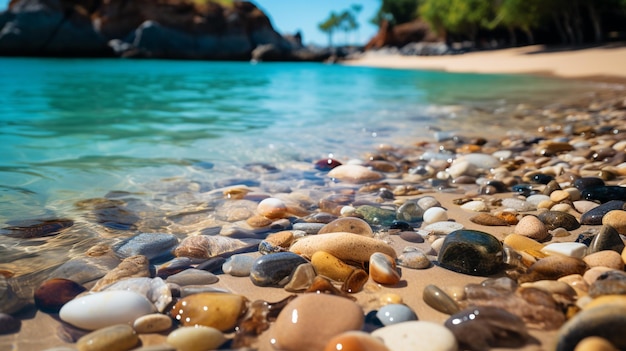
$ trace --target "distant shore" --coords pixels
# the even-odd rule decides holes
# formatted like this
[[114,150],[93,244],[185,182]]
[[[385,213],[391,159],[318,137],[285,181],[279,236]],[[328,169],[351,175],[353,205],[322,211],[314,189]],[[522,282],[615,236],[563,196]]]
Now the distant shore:
[[379,52],[367,52],[354,59],[343,61],[344,65],[402,69],[413,69],[434,70],[454,72],[498,74],[528,74],[551,75],[565,78],[588,79],[626,84],[626,44],[622,43],[585,48],[553,48],[537,45],[514,48],[472,52],[456,55],[434,56],[405,56],[397,54],[387,54]]

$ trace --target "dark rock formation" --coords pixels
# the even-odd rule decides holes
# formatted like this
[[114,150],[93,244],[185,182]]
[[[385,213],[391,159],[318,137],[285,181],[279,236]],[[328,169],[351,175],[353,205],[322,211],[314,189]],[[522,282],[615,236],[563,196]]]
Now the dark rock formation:
[[430,43],[439,42],[442,40],[435,33],[431,31],[428,25],[424,22],[418,20],[393,26],[388,21],[383,21],[380,26],[378,33],[365,45],[365,50],[378,49],[385,47],[402,47],[410,43],[423,42]]
[[288,40],[274,30],[268,17],[252,3],[245,1],[235,1],[232,6],[223,6],[209,1],[203,4],[186,0],[12,0],[7,11],[0,14],[0,55],[40,56],[101,57],[114,55],[128,57],[223,60],[324,60],[324,54],[311,52],[293,40]]

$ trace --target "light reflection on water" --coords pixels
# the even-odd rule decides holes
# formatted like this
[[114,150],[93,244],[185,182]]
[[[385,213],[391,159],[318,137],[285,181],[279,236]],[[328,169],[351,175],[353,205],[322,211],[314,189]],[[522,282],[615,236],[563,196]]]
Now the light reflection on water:
[[[244,165],[254,162],[271,164],[283,170],[295,169],[271,181],[310,186],[317,183],[298,180],[315,177],[302,171],[314,160],[332,153],[342,160],[360,156],[376,143],[392,143],[430,136],[429,127],[496,134],[512,129],[533,127],[531,123],[520,126],[511,116],[518,102],[545,104],[558,97],[591,89],[589,84],[532,77],[458,74],[288,63],[264,64],[177,61],[73,60],[0,58],[0,226],[8,221],[32,218],[72,218],[76,224],[58,236],[37,240],[17,240],[0,236],[0,265],[18,271],[44,269],[60,263],[100,240],[115,242],[140,230],[168,232],[184,235],[223,222],[211,215],[194,215],[199,206],[210,214],[214,200],[204,195],[214,188],[216,181],[229,178],[259,180],[259,175],[245,169]],[[111,191],[128,191],[123,207],[141,218],[124,230],[104,224],[93,216],[93,208],[77,208],[76,203],[81,200],[106,197]],[[494,110],[502,111],[494,122]]]

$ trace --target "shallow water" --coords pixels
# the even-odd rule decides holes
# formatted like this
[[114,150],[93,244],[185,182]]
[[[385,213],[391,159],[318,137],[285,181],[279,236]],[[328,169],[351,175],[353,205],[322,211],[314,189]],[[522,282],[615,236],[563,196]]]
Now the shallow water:
[[24,219],[70,218],[76,223],[60,235],[36,239],[18,239],[0,235],[0,267],[20,273],[52,267],[102,240],[114,242],[139,231],[198,232],[219,226],[222,220],[212,213],[217,198],[210,191],[224,185],[254,183],[262,177],[276,187],[311,188],[323,181],[312,172],[311,161],[331,155],[343,161],[359,157],[378,143],[400,144],[432,136],[432,129],[455,130],[478,134],[503,134],[512,130],[526,130],[541,122],[540,117],[521,123],[513,117],[520,103],[544,105],[596,89],[595,84],[529,76],[457,74],[352,67],[307,63],[247,63],[150,60],[109,60],[0,58],[0,227],[20,225]]

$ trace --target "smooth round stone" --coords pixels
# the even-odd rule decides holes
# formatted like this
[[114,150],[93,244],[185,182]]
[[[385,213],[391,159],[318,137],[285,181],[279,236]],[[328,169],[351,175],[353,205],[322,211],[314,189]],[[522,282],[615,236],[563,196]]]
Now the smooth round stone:
[[374,234],[369,223],[362,219],[354,217],[345,217],[336,219],[325,225],[319,230],[318,234],[324,234],[336,232],[345,232],[357,234],[362,235],[373,238]]
[[462,176],[477,176],[479,173],[476,166],[467,161],[460,159],[456,159],[452,164],[446,171],[450,176],[452,178],[458,178]]
[[81,296],[65,304],[59,311],[59,316],[63,321],[80,328],[88,330],[95,330],[117,324],[132,324],[134,320],[144,315],[156,312],[154,305],[144,296],[132,291],[104,291]]
[[591,286],[593,284],[599,279],[599,277],[605,274],[614,270],[613,268],[598,266],[600,267],[592,267],[585,271],[583,275],[584,280]]
[[544,224],[540,219],[532,215],[528,215],[521,218],[519,222],[514,229],[514,233],[520,235],[539,241],[546,239],[549,235],[548,230]]
[[441,207],[440,203],[435,197],[431,196],[425,196],[418,199],[417,200],[417,205],[425,211],[426,210],[433,207]]
[[459,312],[460,308],[456,301],[445,292],[435,285],[429,284],[424,289],[422,296],[423,300],[431,307],[440,312],[447,314],[454,314]]
[[602,219],[602,224],[610,226],[614,228],[618,233],[622,235],[626,235],[626,211],[622,210],[612,210],[605,214]]
[[[574,200],[573,205],[576,211],[582,214],[581,219],[581,224],[591,224],[587,222],[589,221],[593,221],[596,219],[583,219],[586,213],[600,206],[600,204],[591,201],[579,200],[580,201],[575,201]],[[600,225],[601,221],[597,223]]]
[[324,223],[294,223],[293,226],[293,230],[303,231],[304,232],[308,234],[318,234],[319,232],[325,225]]
[[205,326],[215,328],[221,331],[228,331],[235,327],[238,319],[245,312],[247,299],[243,296],[235,294],[214,292],[208,292],[190,295],[181,299],[175,304],[170,312],[171,317],[178,321],[183,326]]
[[568,213],[559,211],[553,211],[548,211],[542,212],[537,215],[538,219],[543,222],[548,230],[553,230],[557,228],[563,228],[567,230],[574,230],[579,228],[580,224],[576,218],[572,215]]
[[397,219],[402,220],[409,222],[417,222],[423,220],[423,215],[425,210],[418,205],[417,201],[408,201],[403,204],[397,209]]
[[352,164],[344,164],[346,165],[341,165],[334,168],[328,172],[328,177],[342,181],[353,183],[362,183],[379,180],[383,178],[382,174],[371,170],[368,168],[360,165]]
[[603,179],[599,177],[582,177],[577,179],[576,179],[573,184],[576,188],[580,190],[581,192],[587,189],[605,186],[605,183]]
[[437,222],[447,221],[448,217],[447,210],[443,208],[439,207],[431,207],[425,211],[423,217],[423,221],[427,224],[429,224]]
[[619,304],[606,303],[592,308],[582,310],[566,322],[560,329],[556,337],[557,343],[555,351],[565,351],[574,350],[581,340],[591,336],[595,336],[603,338],[610,342],[613,346],[619,349],[626,349],[626,335],[623,330],[626,330],[626,306]]
[[315,169],[319,170],[320,171],[329,171],[338,166],[342,164],[342,163],[336,160],[331,158],[326,158],[328,159],[323,159],[316,161],[314,165]]
[[132,291],[144,296],[155,305],[159,312],[163,312],[167,306],[172,302],[172,292],[167,284],[160,278],[138,277],[140,278],[128,278],[112,284],[106,287],[103,291],[115,291],[119,290],[124,291]]
[[480,212],[484,212],[489,211],[489,207],[487,205],[484,201],[476,200],[472,201],[470,201],[460,206],[463,209],[469,211]]
[[501,218],[496,216],[489,213],[480,213],[470,218],[470,221],[477,224],[488,226],[508,226],[509,224],[508,222]]
[[193,285],[208,285],[216,283],[219,279],[215,274],[202,270],[191,268],[178,273],[167,277],[166,282],[176,284],[180,286]]
[[327,277],[332,280],[343,282],[351,275],[355,268],[345,263],[336,257],[324,251],[317,251],[311,258],[311,263],[318,274]]
[[589,188],[582,191],[581,197],[585,200],[595,200],[601,203],[605,203],[614,200],[626,201],[626,187],[618,186],[600,186],[602,187]]
[[470,153],[464,155],[457,159],[461,159],[466,161],[480,169],[487,170],[500,166],[500,161],[495,157],[491,155],[479,153]]
[[304,264],[300,265],[295,269],[289,282],[284,287],[286,291],[295,292],[299,292],[307,290],[312,284],[317,274],[313,265],[309,263]]
[[376,252],[370,256],[369,265],[369,274],[372,280],[376,282],[381,284],[392,285],[397,284],[400,280],[400,275],[397,270],[394,258],[390,256],[380,252]]
[[417,350],[424,351],[455,351],[458,349],[456,339],[453,333],[443,326],[434,322],[420,321],[409,321],[388,326],[375,330],[370,334],[374,337],[382,339],[384,343],[390,350],[397,351],[413,351]]
[[506,199],[502,199],[502,207],[512,209],[518,212],[525,212],[532,211],[536,209],[536,205],[534,205],[524,200],[519,199],[515,198],[504,198]]
[[623,210],[626,202],[619,200],[613,200],[602,204],[589,210],[581,215],[580,222],[581,224],[594,225],[598,225],[602,224],[602,220],[605,215],[609,212],[616,210]]
[[603,251],[599,251],[588,255],[583,258],[583,261],[590,267],[595,267],[600,266],[607,267],[619,270],[624,270],[624,262],[623,262],[620,254],[614,251],[610,250],[605,250]]
[[574,274],[578,274],[583,275],[588,268],[586,264],[581,259],[559,255],[553,255],[538,260],[530,266],[526,274],[523,275],[518,279],[520,283],[529,282],[540,280],[556,280],[562,277]]
[[230,257],[226,260],[222,266],[222,269],[225,274],[227,274],[238,277],[245,277],[249,276],[253,265],[255,261],[254,257],[247,255],[240,254],[238,255],[234,255]]
[[543,249],[544,245],[531,238],[518,234],[509,234],[503,239],[503,244],[510,247],[515,250],[519,252],[530,250],[536,251],[540,251]]
[[414,269],[424,269],[430,267],[431,263],[426,254],[421,250],[415,247],[415,250],[406,251],[401,254],[396,260],[398,265],[404,267]]
[[375,225],[379,225],[390,226],[396,219],[396,211],[392,209],[387,209],[379,207],[368,205],[357,206],[355,213],[360,216],[368,223]]
[[555,254],[559,254],[571,257],[580,258],[582,259],[586,254],[587,249],[586,245],[582,243],[572,242],[561,242],[557,243],[550,243],[545,246],[540,251],[549,255]]
[[8,314],[4,313],[0,313],[0,335],[6,334],[15,333],[19,331],[21,327],[21,320],[18,319]]
[[590,243],[588,252],[591,253],[597,252],[605,250],[612,250],[621,253],[626,246],[621,238],[620,234],[612,227],[608,225],[603,225],[600,229],[598,233],[594,236]]
[[552,192],[551,192],[549,197],[551,201],[557,203],[571,199],[571,197],[570,193],[564,190],[556,190]]
[[39,310],[49,313],[58,313],[62,306],[73,299],[78,295],[86,291],[87,289],[81,285],[71,280],[60,278],[54,278],[46,281],[41,284],[34,293],[34,300],[36,305]]
[[626,273],[622,270],[608,270],[600,275],[597,279],[590,284],[589,292],[589,296],[596,297],[606,295],[626,295]]
[[297,241],[291,246],[290,251],[306,257],[311,257],[316,251],[325,251],[345,262],[354,262],[363,263],[368,262],[371,255],[376,252],[382,252],[396,259],[396,254],[395,249],[388,244],[380,240],[350,233],[344,232],[339,232],[320,235],[307,236]]
[[403,304],[387,304],[379,309],[376,314],[376,317],[386,326],[399,323],[418,320],[417,316],[413,310],[407,306]]
[[423,230],[431,232],[436,235],[446,235],[451,233],[455,231],[463,229],[465,227],[461,223],[457,222],[447,221],[441,221],[426,225]]
[[139,343],[139,339],[133,328],[129,325],[125,324],[119,324],[100,329],[85,335],[76,341],[76,346],[79,351],[126,351],[131,349]]
[[438,262],[443,267],[461,273],[473,275],[489,275],[495,273],[502,268],[503,260],[503,247],[499,240],[490,234],[484,232],[473,230],[458,230],[447,235],[439,252],[438,257]]
[[367,333],[360,331],[349,331],[340,334],[332,338],[325,347],[323,351],[390,351],[384,344],[383,342]]
[[537,207],[542,203],[548,201],[550,201],[550,197],[547,195],[539,194],[535,194],[530,196],[528,196],[525,201],[535,207]]
[[273,286],[282,287],[287,284],[292,274],[299,265],[307,263],[309,262],[299,255],[292,252],[278,252],[258,257],[254,262],[250,271],[250,278],[253,283],[258,286]]
[[138,333],[142,334],[164,332],[172,327],[172,320],[169,316],[158,313],[138,317],[133,323],[133,329]]
[[95,292],[103,289],[109,285],[124,279],[139,277],[151,277],[150,264],[148,258],[142,255],[136,255],[124,259],[120,264],[101,278],[91,290]]
[[332,338],[344,332],[355,330],[360,330],[364,322],[364,316],[363,311],[359,305],[349,299],[337,296],[325,294],[305,293],[297,297],[285,306],[270,329],[270,342],[275,349],[286,351],[316,351],[323,350]]
[[401,238],[406,241],[413,243],[422,243],[425,241],[424,237],[420,232],[410,231],[401,231],[399,234],[400,238]]
[[240,252],[245,249],[250,248],[257,247],[260,241],[255,239],[237,239],[221,235],[195,235],[184,238],[174,251],[175,256],[180,257],[185,257],[201,259],[208,259],[223,254],[233,252]]
[[579,342],[574,350],[575,351],[620,351],[614,347],[609,341],[603,338],[595,336],[586,337]]
[[162,256],[169,255],[174,248],[178,245],[178,240],[176,236],[172,234],[162,233],[141,233],[123,241],[114,247],[115,252],[122,257],[128,257],[136,255],[141,255],[146,256],[149,260]]
[[198,326],[194,327],[181,327],[176,329],[167,336],[166,343],[175,347],[177,351],[206,351],[216,349],[226,341],[226,338],[221,331],[215,328],[203,326]]
[[288,213],[288,208],[286,204],[283,200],[275,198],[266,198],[259,203],[257,207],[257,212],[261,215],[271,219],[284,218]]

